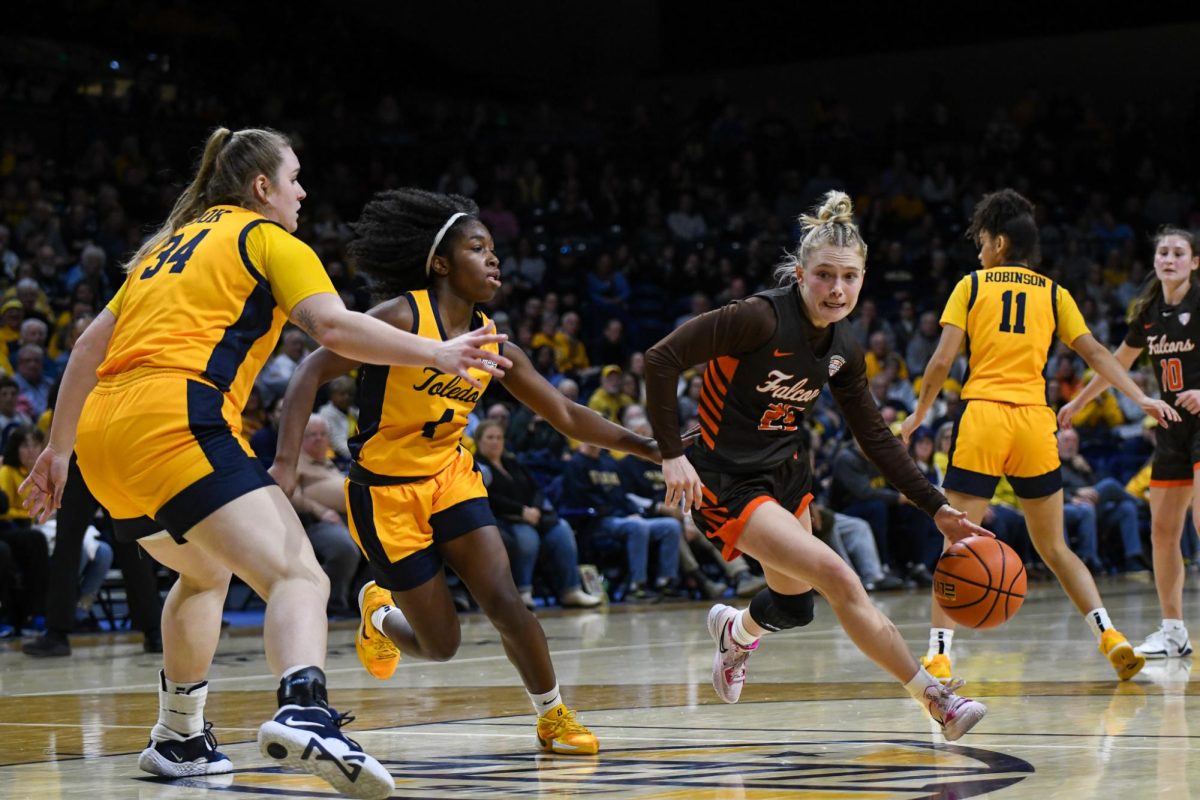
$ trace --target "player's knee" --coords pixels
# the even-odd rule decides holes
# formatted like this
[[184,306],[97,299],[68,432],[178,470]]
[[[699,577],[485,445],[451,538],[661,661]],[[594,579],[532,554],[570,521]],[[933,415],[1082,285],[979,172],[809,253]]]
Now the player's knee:
[[752,599],[749,610],[752,619],[761,626],[773,631],[777,631],[806,626],[814,619],[814,590],[796,595],[787,595],[776,592],[768,587],[762,590]]
[[455,625],[453,628],[440,630],[436,635],[428,637],[421,637],[419,641],[422,651],[429,660],[440,662],[450,661],[457,653],[461,642],[461,630]]

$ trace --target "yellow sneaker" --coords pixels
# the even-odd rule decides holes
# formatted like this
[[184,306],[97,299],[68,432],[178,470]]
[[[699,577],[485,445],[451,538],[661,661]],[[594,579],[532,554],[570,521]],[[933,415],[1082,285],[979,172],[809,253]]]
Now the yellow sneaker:
[[1118,631],[1113,628],[1103,631],[1099,646],[1100,652],[1105,655],[1116,670],[1120,680],[1125,681],[1129,680],[1141,670],[1145,664],[1145,657],[1136,653],[1126,638]]
[[952,677],[952,669],[950,657],[942,653],[931,657],[925,656],[921,657],[920,662],[921,666],[933,677],[943,684],[948,683]]
[[385,680],[392,676],[400,660],[401,654],[396,645],[382,632],[373,625],[371,618],[375,611],[381,607],[392,603],[391,593],[371,581],[364,585],[359,595],[359,602],[361,613],[361,623],[356,633],[356,652],[360,661],[366,670],[375,678]]
[[594,755],[600,750],[597,737],[576,719],[573,712],[561,703],[538,718],[537,727],[537,739],[542,750],[559,754],[582,755]]

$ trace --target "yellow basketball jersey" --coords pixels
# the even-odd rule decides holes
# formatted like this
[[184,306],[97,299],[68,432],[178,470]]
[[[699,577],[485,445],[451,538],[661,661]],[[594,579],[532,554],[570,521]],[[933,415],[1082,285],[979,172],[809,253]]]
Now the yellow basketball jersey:
[[1070,293],[1042,274],[1022,266],[998,266],[990,269],[975,271],[964,277],[954,289],[941,318],[941,325],[950,324],[965,330],[968,359],[968,376],[962,392],[962,399],[981,399],[1024,405],[1046,405],[1044,372],[1055,335],[1067,345],[1089,331]]
[[97,373],[101,379],[144,367],[180,370],[197,375],[225,393],[237,409],[242,409],[254,380],[274,349],[285,321],[296,304],[314,294],[335,291],[325,270],[312,249],[258,213],[234,206],[215,206],[182,228],[162,247],[135,266],[107,308],[118,317],[105,359]]
[[[398,477],[421,477],[435,475],[452,462],[471,413],[483,392],[458,376],[448,375],[431,366],[420,367],[365,365],[360,369],[358,397],[360,433],[351,439],[350,448],[357,464],[374,475]],[[448,339],[439,314],[436,296],[427,289],[404,294],[414,315],[412,333],[436,340]],[[485,326],[489,320],[481,310],[475,309],[471,329]],[[481,370],[472,370],[471,375],[487,388],[491,375]],[[499,345],[493,344],[483,348],[499,354]]]

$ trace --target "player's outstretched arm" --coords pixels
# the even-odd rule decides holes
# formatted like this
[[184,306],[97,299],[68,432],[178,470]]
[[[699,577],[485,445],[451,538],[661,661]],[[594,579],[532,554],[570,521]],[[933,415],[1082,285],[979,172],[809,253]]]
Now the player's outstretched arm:
[[49,441],[26,479],[19,488],[25,509],[40,523],[46,521],[60,506],[70,458],[75,444],[78,422],[86,399],[98,382],[97,370],[105,358],[116,323],[116,316],[106,307],[96,317],[79,338],[72,352],[60,384],[51,425]]
[[288,384],[281,407],[275,458],[269,472],[285,493],[290,497],[296,486],[297,480],[296,473],[299,453],[304,433],[320,386],[354,369],[359,363],[339,355],[323,347],[310,354],[301,361]]
[[[1069,402],[1064,405],[1058,412],[1058,423],[1061,428],[1071,428],[1071,419],[1083,409],[1095,398],[1112,385],[1107,379],[1097,372],[1085,387]],[[1112,355],[1127,372],[1142,352],[1142,348],[1134,348],[1122,342]]]
[[1133,382],[1127,371],[1127,367],[1120,362],[1088,332],[1076,338],[1071,344],[1071,348],[1083,358],[1091,368],[1107,380],[1120,391],[1134,401],[1144,410],[1162,425],[1167,428],[1169,423],[1179,421],[1180,417],[1177,411],[1164,401],[1150,398]]
[[916,408],[902,423],[900,435],[906,445],[914,432],[924,419],[938,396],[956,357],[960,351],[965,337],[965,330],[954,325],[945,324],[938,345],[926,366],[922,381],[921,391]]
[[557,431],[571,438],[604,448],[630,453],[657,462],[661,461],[658,446],[654,439],[641,436],[613,423],[588,407],[574,402],[565,397],[538,372],[520,348],[510,345],[504,349],[510,356],[511,366],[502,380],[503,385],[519,401],[550,423]]

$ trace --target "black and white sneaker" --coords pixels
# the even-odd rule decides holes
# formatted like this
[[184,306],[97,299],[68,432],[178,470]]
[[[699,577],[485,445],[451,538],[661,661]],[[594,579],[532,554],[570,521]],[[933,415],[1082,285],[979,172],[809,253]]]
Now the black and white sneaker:
[[212,731],[212,722],[206,722],[202,733],[185,740],[150,741],[147,747],[139,756],[138,765],[145,772],[169,778],[180,778],[229,773],[233,770],[233,765],[229,758],[217,750],[217,740]]
[[1186,628],[1170,631],[1161,627],[1151,634],[1139,645],[1134,648],[1135,653],[1149,659],[1174,658],[1182,658],[1191,654],[1192,650]]
[[356,742],[343,735],[340,729],[354,718],[320,706],[283,705],[272,719],[259,728],[258,743],[263,756],[279,763],[306,771],[325,780],[341,793],[351,797],[375,800],[388,797],[396,788],[392,777],[378,761],[364,752]]

